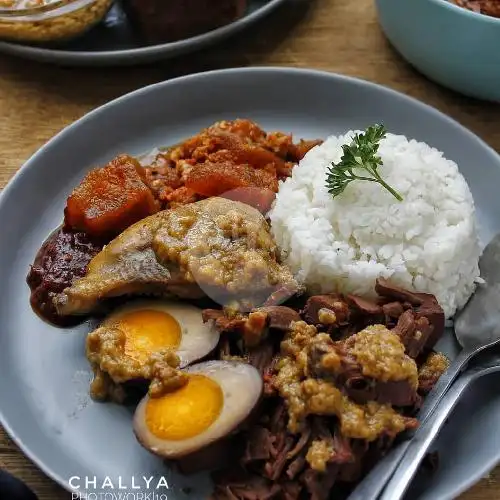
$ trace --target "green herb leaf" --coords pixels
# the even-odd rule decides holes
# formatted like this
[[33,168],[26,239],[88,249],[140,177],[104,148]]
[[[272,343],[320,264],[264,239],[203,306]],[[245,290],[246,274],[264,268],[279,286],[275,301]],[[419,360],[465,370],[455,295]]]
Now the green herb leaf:
[[[356,180],[362,181],[377,182],[390,192],[398,201],[404,200],[399,194],[383,180],[378,172],[378,167],[383,164],[380,156],[378,156],[379,143],[386,135],[386,129],[381,125],[378,124],[367,128],[364,134],[356,134],[351,144],[342,146],[343,154],[339,163],[332,163],[327,172],[326,186],[329,192],[334,198],[339,195],[344,191],[348,184]],[[361,171],[365,175],[358,175]]]

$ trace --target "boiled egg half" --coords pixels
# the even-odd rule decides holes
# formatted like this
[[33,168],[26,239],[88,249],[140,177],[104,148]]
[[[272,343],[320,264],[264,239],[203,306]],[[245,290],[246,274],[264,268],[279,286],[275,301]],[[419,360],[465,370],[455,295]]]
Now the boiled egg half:
[[128,304],[116,310],[104,320],[100,328],[101,333],[105,329],[113,329],[121,331],[125,339],[124,348],[124,355],[141,363],[145,363],[153,353],[169,348],[179,356],[181,368],[202,359],[215,349],[219,340],[219,333],[210,325],[203,322],[200,309],[189,304],[166,301],[145,300]]
[[259,402],[263,391],[263,382],[259,372],[252,366],[244,362],[232,361],[210,361],[190,366],[185,371],[188,376],[188,383],[179,389],[154,398],[148,395],[139,403],[134,416],[134,431],[139,442],[147,449],[160,456],[170,459],[177,459],[198,451],[215,442],[233,433],[247,419]]

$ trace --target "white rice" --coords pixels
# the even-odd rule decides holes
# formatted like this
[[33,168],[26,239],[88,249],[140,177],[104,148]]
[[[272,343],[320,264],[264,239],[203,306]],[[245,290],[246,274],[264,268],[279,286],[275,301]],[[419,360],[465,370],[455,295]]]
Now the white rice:
[[378,168],[382,178],[404,197],[401,203],[378,183],[359,181],[353,182],[334,200],[325,187],[327,167],[333,162],[339,162],[342,155],[341,144],[350,143],[355,132],[351,131],[344,136],[328,138],[323,144],[312,149],[293,171],[292,177],[282,183],[270,216],[274,236],[292,270],[312,293],[342,292],[375,297],[374,286],[377,277],[384,277],[406,288],[434,294],[443,308],[448,318],[464,305],[474,290],[479,276],[480,243],[478,239],[473,198],[466,182],[455,163],[444,158],[443,154],[426,144],[398,135],[388,134],[381,142],[379,152],[384,164]]

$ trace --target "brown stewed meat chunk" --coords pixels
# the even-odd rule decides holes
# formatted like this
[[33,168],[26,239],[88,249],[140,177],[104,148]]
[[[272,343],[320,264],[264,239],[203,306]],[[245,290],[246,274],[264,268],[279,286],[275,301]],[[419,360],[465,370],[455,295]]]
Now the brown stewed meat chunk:
[[500,18],[500,2],[497,0],[450,0],[459,6],[478,13],[489,16],[493,17]]
[[350,306],[351,306],[359,312],[365,315],[372,316],[380,316],[383,311],[382,307],[378,304],[369,300],[353,295],[347,295],[347,300]]
[[423,299],[418,294],[405,289],[394,284],[387,280],[382,278],[378,278],[376,282],[375,289],[380,296],[395,300],[402,302],[407,302],[414,306],[418,306],[423,303]]
[[246,346],[250,347],[258,345],[261,341],[265,339],[268,330],[273,330],[281,332],[285,332],[289,330],[292,322],[301,320],[300,315],[294,310],[288,307],[282,306],[266,306],[255,309],[246,315],[242,313],[228,309],[221,310],[211,309],[206,309],[202,311],[203,322],[213,321],[215,327],[221,334],[228,333],[236,333],[243,337]]
[[[385,279],[377,278],[375,289],[382,299],[387,299],[392,306],[383,312],[392,313],[391,318],[395,318],[396,307],[393,302],[399,302],[405,311],[410,309],[416,314],[412,317],[417,321],[421,318],[426,318],[430,326],[430,332],[427,331],[428,327],[422,322],[417,325],[417,331],[425,330],[426,341],[418,343],[416,338],[412,343],[413,352],[420,352],[423,348],[432,349],[444,332],[445,322],[445,317],[444,312],[434,295],[423,293],[412,292],[397,286]],[[406,323],[400,327],[401,330],[412,329],[405,324],[410,321],[410,317],[408,316],[402,320]],[[411,307],[404,307],[408,305]]]
[[313,344],[309,351],[310,371],[319,378],[330,378],[347,393],[350,399],[361,404],[371,401],[398,406],[409,406],[414,404],[417,396],[416,392],[417,384],[417,369],[414,361],[405,354],[404,347],[397,335],[381,325],[374,325],[340,342],[332,342],[327,340]]
[[332,294],[326,295],[318,295],[310,297],[307,302],[303,312],[304,317],[307,322],[314,325],[324,324],[329,325],[336,325],[344,323],[349,319],[349,309],[348,305],[340,295]]
[[285,332],[289,330],[292,322],[301,320],[299,313],[292,309],[288,307],[282,306],[266,306],[258,309],[258,311],[266,314],[268,318],[269,324],[269,328],[279,330]]
[[[303,428],[305,419],[310,415],[336,416],[340,422],[340,428],[343,436],[371,441],[376,439],[382,434],[394,435],[415,424],[413,420],[408,420],[397,413],[391,406],[374,401],[368,401],[365,405],[358,404],[350,399],[335,382],[335,376],[342,371],[342,355],[335,347],[342,342],[334,344],[327,334],[318,332],[316,328],[303,322],[293,323],[292,328],[281,345],[281,357],[276,366],[277,372],[272,382],[282,398],[287,401],[289,417],[288,427],[291,432],[296,432]],[[353,356],[360,366],[364,377],[379,376],[382,381],[408,380],[415,393],[417,384],[417,370],[414,361],[407,357],[397,335],[387,331],[391,339],[385,337],[379,342],[375,333],[367,333],[366,339],[361,335],[357,341],[351,336],[351,345],[347,346],[348,353]],[[393,351],[394,359],[385,365],[380,363],[377,348],[382,349],[383,343]],[[367,342],[370,336],[376,348],[374,357],[365,351]],[[333,375],[332,379],[317,377],[318,361],[323,372],[330,371]],[[320,356],[311,355],[318,346],[322,350],[327,352]],[[399,350],[394,346],[399,343]]]
[[100,307],[105,299],[134,295],[154,294],[185,299],[199,299],[209,296],[221,304],[241,303],[246,310],[260,306],[276,291],[287,288],[296,292],[299,287],[290,270],[279,262],[278,250],[266,220],[257,210],[245,204],[215,197],[173,209],[161,211],[140,221],[127,229],[105,247],[90,262],[85,276],[77,280],[53,299],[59,315],[75,315],[92,313]]

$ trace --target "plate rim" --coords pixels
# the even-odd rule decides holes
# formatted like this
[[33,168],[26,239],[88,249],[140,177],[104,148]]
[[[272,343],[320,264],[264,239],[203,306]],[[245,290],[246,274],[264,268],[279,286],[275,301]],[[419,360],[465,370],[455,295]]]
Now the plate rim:
[[0,52],[22,57],[26,57],[43,62],[62,63],[85,65],[101,65],[106,63],[119,64],[139,64],[145,61],[164,59],[195,51],[205,46],[211,45],[228,37],[248,27],[270,13],[280,5],[291,0],[268,0],[265,4],[248,14],[228,24],[207,32],[181,40],[153,45],[121,50],[87,51],[61,50],[50,48],[41,47],[6,41],[0,41]]
[[[253,67],[220,69],[190,74],[148,85],[129,92],[111,100],[93,109],[78,119],[64,127],[39,148],[24,162],[10,179],[0,193],[0,216],[11,192],[18,183],[22,182],[22,178],[25,173],[37,167],[40,157],[44,156],[45,152],[59,143],[68,135],[87,121],[106,113],[110,109],[121,105],[125,102],[158,89],[167,92],[170,87],[182,86],[186,82],[201,81],[215,77],[224,79],[228,75],[240,74],[241,78],[248,74],[260,74],[264,75],[278,72],[289,76],[300,75],[312,78],[327,79],[344,82],[357,87],[367,87],[400,100],[420,107],[432,115],[458,130],[480,146],[490,155],[500,170],[500,155],[479,136],[453,118],[436,108],[413,97],[381,84],[359,78],[316,69],[284,67],[276,66]],[[48,477],[68,492],[72,492],[67,482],[41,460],[31,450],[31,446],[16,433],[5,416],[0,402],[0,423],[7,434],[25,456],[40,470]],[[492,460],[481,467],[481,476],[493,468],[500,460],[500,450],[497,461]],[[462,492],[469,488],[477,482],[479,475],[473,479],[462,483]]]

